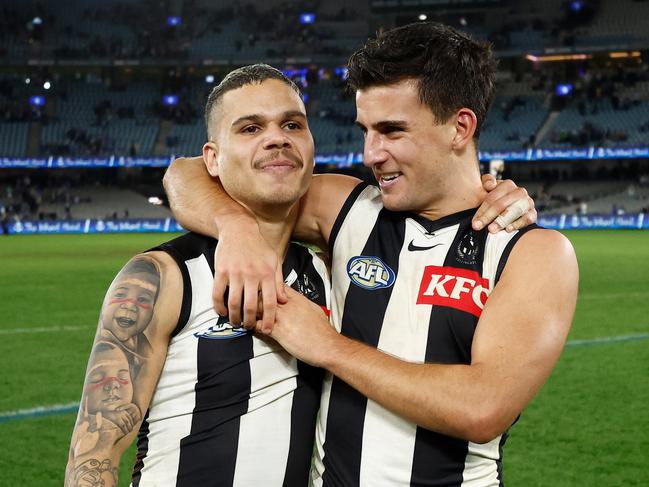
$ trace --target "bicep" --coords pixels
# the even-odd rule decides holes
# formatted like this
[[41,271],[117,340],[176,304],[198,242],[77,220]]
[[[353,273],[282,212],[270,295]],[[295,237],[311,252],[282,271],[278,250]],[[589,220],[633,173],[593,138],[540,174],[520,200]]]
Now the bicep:
[[338,174],[323,174],[313,176],[309,189],[300,201],[300,211],[294,234],[295,238],[326,247],[334,224],[344,204],[352,191],[361,181],[354,177]]
[[578,273],[574,252],[566,238],[557,233],[544,230],[535,230],[523,236],[514,248],[499,282],[489,297],[477,327],[472,348],[472,364],[482,367],[495,392],[511,409],[511,414],[518,414],[540,388],[554,367],[564,346],[571,324],[576,302]]

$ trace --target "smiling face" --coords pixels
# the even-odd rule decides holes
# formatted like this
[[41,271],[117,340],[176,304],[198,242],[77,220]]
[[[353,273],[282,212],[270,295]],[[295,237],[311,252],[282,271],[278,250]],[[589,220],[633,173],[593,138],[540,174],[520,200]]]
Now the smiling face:
[[364,164],[371,168],[381,189],[384,206],[392,211],[414,211],[425,216],[439,206],[452,182],[453,168],[452,164],[453,140],[456,132],[453,119],[442,123],[437,123],[429,107],[421,103],[416,80],[404,80],[397,83],[358,90],[356,95],[357,111],[357,123],[365,133]]
[[120,342],[127,342],[146,328],[152,319],[154,305],[159,285],[150,273],[143,272],[137,273],[124,273],[118,276],[110,291],[102,316],[102,323],[105,329],[109,330]]
[[268,79],[259,83],[251,83],[225,93],[211,115],[215,121],[210,136],[211,141],[204,146],[204,157],[210,174],[217,176],[230,196],[254,211],[264,213],[275,208],[289,208],[306,192],[312,174],[314,161],[314,148],[313,139],[308,127],[304,105],[296,91],[281,80]]
[[94,414],[98,412],[113,411],[132,402],[133,394],[133,389],[128,360],[123,351],[113,344],[106,342],[98,342],[93,351],[94,364],[88,375],[88,384],[86,388],[88,413]]

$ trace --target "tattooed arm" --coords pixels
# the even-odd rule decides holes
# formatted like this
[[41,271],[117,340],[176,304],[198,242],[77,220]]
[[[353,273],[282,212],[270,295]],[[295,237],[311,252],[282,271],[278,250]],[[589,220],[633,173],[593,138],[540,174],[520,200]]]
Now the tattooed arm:
[[110,286],[103,303],[97,331],[88,364],[78,417],[72,436],[65,480],[65,487],[98,485],[109,487],[116,485],[120,458],[123,452],[134,439],[147,409],[165,360],[171,333],[178,320],[182,298],[182,277],[176,263],[164,252],[152,252],[136,256],[130,260],[118,274]]

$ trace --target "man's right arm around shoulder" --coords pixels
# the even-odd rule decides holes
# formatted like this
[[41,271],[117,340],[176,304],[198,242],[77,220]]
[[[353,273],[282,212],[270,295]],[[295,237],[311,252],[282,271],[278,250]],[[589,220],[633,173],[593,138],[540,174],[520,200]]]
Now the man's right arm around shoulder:
[[[164,176],[164,184],[173,213],[183,227],[220,239],[215,254],[215,277],[213,291],[213,299],[218,315],[228,315],[232,324],[242,323],[247,328],[254,328],[257,319],[260,295],[263,311],[262,328],[268,332],[273,326],[278,302],[287,303],[281,272],[281,260],[261,236],[253,214],[228,196],[218,179],[209,175],[202,157],[176,159],[172,163]],[[322,174],[313,177],[309,189],[300,201],[293,234],[294,238],[326,249],[334,223],[352,191],[360,182],[358,178],[337,174]],[[528,208],[528,212],[514,215],[515,222],[509,221],[512,230],[534,222],[536,215],[533,203],[523,188],[519,188],[511,181],[496,185],[495,179],[483,178],[483,188],[487,196],[478,212],[482,225],[489,225],[498,215],[505,216],[512,204],[522,201]],[[227,304],[225,298],[225,289],[229,289]]]
[[[174,215],[183,227],[219,239],[215,257],[215,277],[213,295],[216,312],[221,315],[228,315],[232,324],[242,323],[246,328],[254,328],[257,319],[259,292],[262,300],[264,328],[270,328],[274,322],[277,303],[286,301],[281,270],[281,258],[268,245],[261,235],[254,215],[228,195],[218,179],[210,176],[201,157],[175,159],[165,174],[163,182]],[[308,192],[302,198],[296,210],[298,214],[293,233],[295,239],[316,245],[325,249],[335,220],[352,190],[360,183],[359,179],[348,176],[333,174],[313,176]],[[229,289],[227,303],[225,299],[225,288]],[[224,255],[228,258],[218,258]]]

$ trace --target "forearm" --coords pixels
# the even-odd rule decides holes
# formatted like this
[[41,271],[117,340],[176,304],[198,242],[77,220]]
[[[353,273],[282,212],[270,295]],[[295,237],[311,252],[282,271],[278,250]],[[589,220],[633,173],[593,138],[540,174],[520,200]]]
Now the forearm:
[[487,442],[500,434],[512,424],[519,412],[515,407],[502,408],[506,400],[503,387],[489,382],[489,376],[482,365],[442,364],[420,364],[406,362],[356,341],[340,336],[324,360],[324,367],[364,395],[396,414],[432,431],[477,442]]
[[118,485],[119,456],[107,454],[100,454],[96,452],[98,454],[87,456],[83,458],[70,458],[66,468],[65,483],[65,487],[84,487],[90,485],[100,485],[103,487],[114,487]]
[[201,158],[174,160],[164,175],[163,182],[173,214],[183,227],[201,234],[208,235],[218,238],[219,229],[223,230],[229,223],[237,223],[239,229],[254,225],[257,229],[255,217],[245,208],[230,197],[225,191],[218,178],[212,178],[207,171]]

